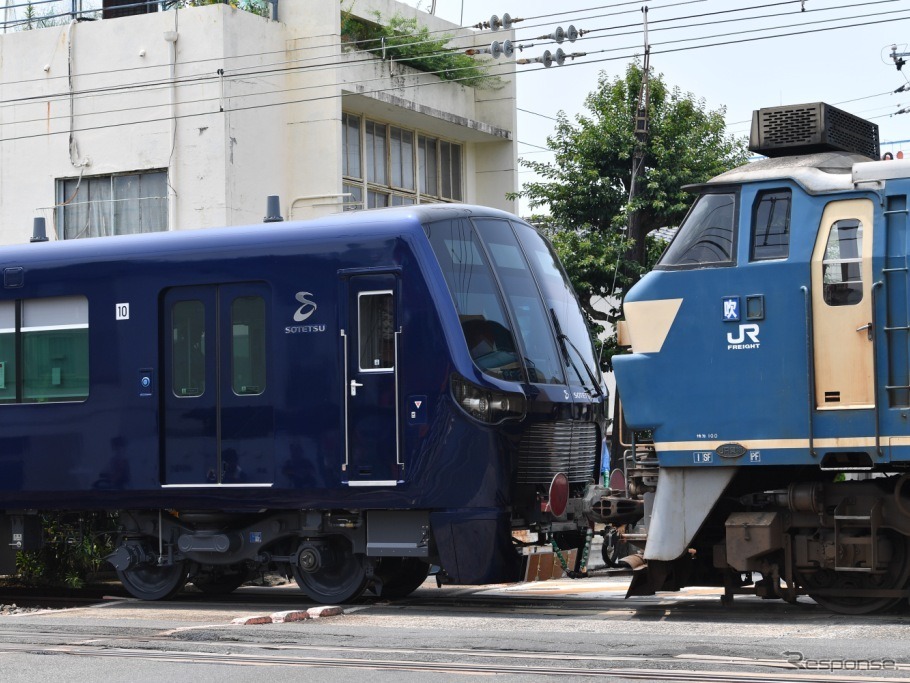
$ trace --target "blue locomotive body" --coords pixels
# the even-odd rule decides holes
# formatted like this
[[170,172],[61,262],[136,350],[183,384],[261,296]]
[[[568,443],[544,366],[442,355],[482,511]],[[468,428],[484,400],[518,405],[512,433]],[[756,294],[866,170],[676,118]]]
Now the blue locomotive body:
[[[910,594],[910,520],[905,473],[910,462],[910,292],[907,219],[910,163],[877,160],[877,129],[822,104],[757,111],[753,123],[753,143],[777,127],[788,140],[756,148],[772,157],[728,172],[697,188],[698,198],[656,267],[629,293],[624,308],[633,354],[616,358],[614,365],[626,423],[632,434],[625,454],[637,496],[648,496],[647,571],[632,583],[632,594],[702,582],[727,587],[728,597],[750,585],[752,571],[764,576],[752,590],[766,596],[793,599],[802,591],[838,612],[866,612],[884,609]],[[838,144],[816,144],[827,134]],[[853,134],[868,131],[869,141]]]
[[[447,205],[347,214],[319,221],[26,245],[4,249],[0,320],[0,510],[120,510],[121,542],[110,558],[130,592],[142,598],[167,598],[189,579],[212,593],[233,588],[255,568],[287,569],[313,599],[340,601],[356,597],[370,584],[390,595],[408,593],[438,564],[445,580],[466,584],[518,579],[521,559],[512,542],[512,529],[577,532],[587,526],[580,506],[584,490],[595,474],[603,428],[603,391],[599,378],[577,368],[596,366],[581,311],[553,252],[533,228],[507,214],[477,207]],[[552,481],[563,472],[569,504],[555,512],[547,507]]]

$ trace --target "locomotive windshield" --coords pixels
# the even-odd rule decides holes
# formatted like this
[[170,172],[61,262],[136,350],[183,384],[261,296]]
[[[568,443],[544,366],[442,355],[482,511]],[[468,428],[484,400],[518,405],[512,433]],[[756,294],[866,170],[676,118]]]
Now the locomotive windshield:
[[676,236],[661,258],[656,267],[663,268],[731,265],[733,260],[733,252],[736,194],[731,193],[710,193],[700,196],[682,223]]
[[599,384],[592,369],[596,366],[592,346],[583,315],[569,283],[550,247],[532,227],[497,218],[477,218],[435,222],[424,226],[441,266],[460,317],[468,346],[475,363],[484,373],[504,379],[537,383],[562,384],[566,382],[564,368],[569,368],[571,378],[586,386]]

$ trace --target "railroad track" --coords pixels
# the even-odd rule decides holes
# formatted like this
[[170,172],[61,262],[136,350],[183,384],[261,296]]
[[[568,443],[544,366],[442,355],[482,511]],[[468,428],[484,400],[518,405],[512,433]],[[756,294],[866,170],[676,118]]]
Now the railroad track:
[[[382,648],[355,646],[268,645],[264,653],[262,645],[230,643],[231,652],[211,652],[204,648],[226,647],[222,641],[193,641],[194,650],[163,647],[166,637],[142,636],[143,647],[117,646],[104,635],[98,634],[71,644],[0,643],[0,653],[131,659],[200,665],[227,665],[240,668],[261,666],[269,667],[349,669],[391,672],[447,673],[469,675],[511,675],[540,678],[653,680],[732,683],[845,683],[857,680],[855,675],[845,676],[829,670],[798,669],[783,659],[756,659],[740,657],[680,656],[617,656],[451,648]],[[862,681],[910,681],[910,676],[863,676]],[[891,673],[910,672],[910,665],[896,664]],[[106,639],[104,644],[91,642],[92,637]],[[674,667],[700,667],[695,670]],[[21,637],[36,635],[22,632]]]

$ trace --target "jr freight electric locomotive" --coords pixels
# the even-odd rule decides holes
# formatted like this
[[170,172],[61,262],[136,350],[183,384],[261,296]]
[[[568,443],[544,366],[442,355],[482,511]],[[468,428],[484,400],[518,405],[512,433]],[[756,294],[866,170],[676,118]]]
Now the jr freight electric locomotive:
[[888,608],[910,595],[910,233],[908,226],[910,161],[879,161],[878,127],[822,103],[760,110],[753,116],[752,150],[769,158],[729,171],[694,189],[698,199],[656,267],[631,290],[625,302],[625,332],[633,353],[613,359],[629,439],[617,465],[625,468],[631,492],[645,503],[647,534],[643,566],[634,575],[630,595],[691,585],[725,585],[727,598],[742,590],[793,601],[802,592],[839,613],[866,613]]
[[15,547],[28,548],[40,537],[35,510],[110,511],[118,513],[118,546],[109,558],[129,592],[142,599],[166,599],[190,580],[205,592],[230,592],[255,570],[284,570],[314,601],[352,600],[369,587],[387,597],[404,596],[423,582],[431,565],[439,566],[438,580],[459,583],[514,581],[521,577],[521,557],[512,530],[534,528],[545,542],[561,539],[577,545],[588,529],[582,498],[599,466],[606,394],[582,311],[552,249],[533,227],[503,212],[462,205],[438,205],[341,214],[321,221],[40,243],[3,248],[0,301],[0,506]]

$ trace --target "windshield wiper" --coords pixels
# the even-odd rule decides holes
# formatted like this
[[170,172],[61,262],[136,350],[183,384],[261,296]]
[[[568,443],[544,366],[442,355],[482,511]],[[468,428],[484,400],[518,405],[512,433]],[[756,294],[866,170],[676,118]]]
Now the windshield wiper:
[[580,371],[569,353],[569,345],[573,349],[581,362],[596,393],[599,397],[604,398],[604,394],[599,383],[596,379],[593,372],[585,360],[584,357],[568,336],[563,333],[561,326],[553,308],[549,309],[556,333],[558,339],[566,362],[571,365],[585,389],[588,389]]

